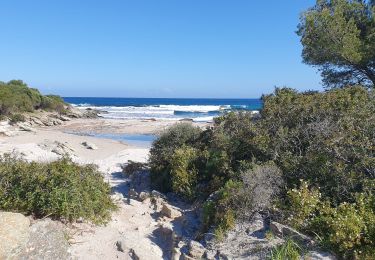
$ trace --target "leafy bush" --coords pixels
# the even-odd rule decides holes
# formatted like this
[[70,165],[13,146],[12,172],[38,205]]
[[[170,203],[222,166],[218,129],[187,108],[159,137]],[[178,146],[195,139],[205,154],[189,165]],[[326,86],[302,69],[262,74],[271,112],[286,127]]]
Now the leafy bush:
[[161,134],[159,138],[154,142],[150,152],[151,181],[154,187],[164,192],[172,191],[171,174],[171,165],[170,161],[176,149],[180,148],[183,145],[188,145],[195,142],[195,141],[199,136],[201,132],[201,128],[195,127],[188,123],[179,123],[169,128]]
[[368,192],[357,194],[355,203],[350,203],[344,202],[336,207],[332,207],[328,201],[321,201],[319,191],[308,186],[306,182],[302,182],[300,189],[293,189],[288,192],[289,206],[289,211],[292,215],[289,219],[290,224],[308,233],[321,239],[322,244],[346,258],[350,258],[371,259],[367,257],[375,255],[375,197],[372,192]]
[[180,148],[176,149],[171,159],[171,171],[170,171],[172,186],[172,191],[188,200],[190,200],[196,197],[197,172],[194,165],[194,162],[197,158],[197,153],[196,149],[189,147],[183,146]]
[[9,117],[10,121],[11,124],[15,124],[19,122],[25,122],[26,120],[25,116],[21,114],[15,114],[13,115],[12,115]]
[[8,155],[0,156],[0,210],[16,211],[26,214],[32,214],[38,217],[50,216],[54,218],[63,219],[70,221],[74,221],[81,218],[97,223],[102,223],[106,221],[110,218],[110,211],[116,208],[110,197],[110,186],[103,179],[103,177],[96,167],[92,165],[81,166],[73,162],[69,158],[64,158],[54,162],[46,163],[27,162],[12,155]]
[[203,229],[208,230],[212,226],[215,228],[214,232],[217,239],[221,240],[227,231],[233,228],[235,224],[235,204],[238,202],[233,194],[236,194],[242,185],[240,182],[228,181],[224,186],[214,194],[213,198],[207,201],[203,206]]
[[7,83],[0,82],[0,115],[9,115],[18,113],[31,112],[35,110],[40,109],[55,111],[63,113],[65,110],[66,104],[60,97],[56,96],[43,96],[38,90],[33,88],[29,88],[25,83],[19,80],[12,80]]
[[[271,205],[276,193],[279,198],[278,207],[272,207],[276,217],[285,216],[284,220],[298,229],[312,235],[318,234],[322,242],[341,255],[371,255],[374,238],[373,204],[366,202],[366,212],[358,201],[358,194],[369,194],[370,201],[374,201],[373,197],[375,170],[375,90],[357,86],[340,89],[334,89],[324,92],[310,92],[300,93],[290,88],[277,88],[273,94],[262,96],[264,106],[256,119],[249,113],[243,112],[226,114],[216,119],[212,126],[203,131],[188,127],[173,128],[154,143],[150,159],[152,179],[156,187],[165,191],[175,191],[190,200],[205,201],[212,193],[217,196],[210,197],[204,208],[204,225],[206,230],[211,226],[215,226],[218,234],[223,234],[238,218],[250,216],[254,210],[267,210]],[[300,189],[294,189],[300,185],[300,180],[304,180]],[[342,233],[338,232],[340,225],[344,225],[347,229],[341,227]],[[346,223],[340,218],[353,219]],[[360,234],[360,240],[352,239]]]

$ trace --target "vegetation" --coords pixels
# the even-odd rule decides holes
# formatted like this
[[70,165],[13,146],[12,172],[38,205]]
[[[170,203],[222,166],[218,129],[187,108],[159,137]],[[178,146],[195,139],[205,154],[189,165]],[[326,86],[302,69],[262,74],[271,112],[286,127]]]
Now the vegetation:
[[301,259],[302,249],[298,244],[293,241],[294,240],[289,239],[282,245],[278,246],[272,250],[268,259],[273,260],[286,260],[284,259],[293,260],[297,260]]
[[298,31],[303,47],[303,59],[305,63],[316,66],[320,69],[325,85],[329,87],[341,87],[349,85],[361,84],[368,87],[375,87],[375,2],[370,0],[318,0],[315,6],[307,11],[302,16]]
[[12,155],[7,154],[0,157],[0,210],[16,211],[26,214],[32,214],[37,217],[44,217],[48,216],[59,219],[70,221],[74,221],[80,218],[85,219],[94,223],[102,223],[107,221],[110,217],[110,212],[116,208],[110,197],[110,186],[104,180],[100,172],[92,165],[81,166],[73,162],[69,158],[64,158],[54,162],[48,163],[27,162]]
[[188,125],[176,125],[162,134],[160,139],[155,142],[151,150],[150,162],[154,186],[164,191],[173,191],[188,200],[203,201],[203,222],[205,231],[213,226],[218,238],[222,237],[228,229],[232,228],[236,220],[247,219],[256,211],[265,211],[302,231],[318,238],[326,246],[343,256],[350,257],[361,254],[361,256],[374,254],[375,199],[373,191],[375,183],[375,100],[374,91],[359,86],[334,89],[323,93],[313,92],[300,93],[290,88],[277,88],[273,94],[263,96],[264,105],[259,118],[253,118],[249,112],[229,113],[215,120],[215,124],[204,131]]
[[33,88],[29,88],[23,81],[19,80],[12,80],[7,83],[0,82],[0,115],[4,116],[8,116],[22,113],[27,112],[32,112],[39,109],[50,111],[56,111],[60,113],[64,113],[67,106],[64,102],[61,97],[52,95],[46,96],[42,95],[38,90]]

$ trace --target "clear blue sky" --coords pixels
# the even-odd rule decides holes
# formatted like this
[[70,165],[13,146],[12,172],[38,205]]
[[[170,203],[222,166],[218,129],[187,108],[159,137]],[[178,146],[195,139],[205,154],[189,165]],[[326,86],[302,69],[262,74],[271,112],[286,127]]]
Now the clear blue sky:
[[1,14],[0,19],[0,80],[21,79],[45,92],[69,96],[146,97],[190,97],[245,98],[259,97],[263,93],[269,93],[277,86],[288,86],[302,90],[311,89],[322,89],[320,76],[315,69],[302,63],[300,40],[295,33],[301,12],[314,4],[314,0],[263,1],[241,0],[92,0],[63,0],[59,1],[47,0],[1,0],[0,5]]

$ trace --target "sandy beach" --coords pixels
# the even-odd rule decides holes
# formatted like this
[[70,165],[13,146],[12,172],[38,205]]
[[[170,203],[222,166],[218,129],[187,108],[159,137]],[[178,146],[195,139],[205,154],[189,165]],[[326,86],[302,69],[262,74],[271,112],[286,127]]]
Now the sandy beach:
[[[36,127],[29,131],[22,131],[15,129],[8,129],[12,136],[0,137],[0,153],[16,153],[30,161],[48,161],[55,160],[67,153],[74,161],[84,164],[91,163],[96,164],[106,180],[113,188],[112,196],[119,206],[119,210],[113,213],[112,219],[106,226],[96,226],[80,223],[76,223],[67,229],[70,236],[70,244],[69,251],[74,259],[130,259],[127,252],[118,251],[118,240],[129,250],[136,253],[140,259],[162,259],[171,246],[166,244],[163,238],[154,235],[157,231],[165,226],[170,226],[173,219],[156,217],[154,205],[148,200],[141,202],[137,200],[127,199],[128,193],[128,180],[122,177],[120,166],[130,160],[140,162],[147,162],[149,147],[139,147],[124,143],[126,142],[84,135],[88,133],[95,134],[105,133],[128,134],[156,134],[177,122],[169,121],[131,120],[87,119],[74,119],[61,125],[46,127]],[[84,146],[84,142],[92,147]],[[197,125],[204,127],[205,123]]]

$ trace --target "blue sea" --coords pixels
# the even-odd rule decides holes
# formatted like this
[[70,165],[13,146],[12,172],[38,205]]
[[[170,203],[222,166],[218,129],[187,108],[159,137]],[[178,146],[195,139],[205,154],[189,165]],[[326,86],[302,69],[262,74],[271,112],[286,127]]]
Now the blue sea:
[[258,111],[262,106],[262,101],[259,99],[215,99],[161,98],[110,98],[88,97],[64,97],[65,102],[84,109],[88,108],[100,110],[101,117],[113,119],[159,119],[170,120],[191,119],[197,122],[210,122],[215,117],[232,110],[239,110]]

